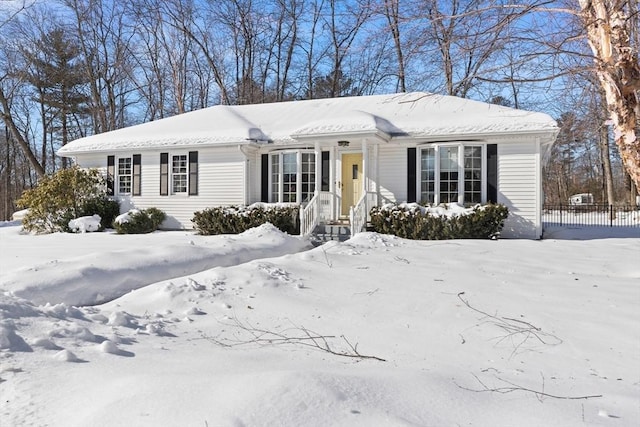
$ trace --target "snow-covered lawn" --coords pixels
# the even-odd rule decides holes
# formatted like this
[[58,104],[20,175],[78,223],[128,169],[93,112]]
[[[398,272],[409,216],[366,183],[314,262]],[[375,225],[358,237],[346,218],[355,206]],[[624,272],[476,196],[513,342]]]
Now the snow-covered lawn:
[[557,230],[547,240],[449,241],[415,242],[373,233],[363,233],[342,244],[330,243],[308,251],[308,244],[265,225],[238,236],[205,237],[186,232],[159,232],[142,236],[122,236],[111,233],[22,235],[17,225],[0,228],[0,350],[0,426],[13,426],[477,426],[635,426],[640,424],[640,230],[622,230],[617,238],[602,238],[602,229]]

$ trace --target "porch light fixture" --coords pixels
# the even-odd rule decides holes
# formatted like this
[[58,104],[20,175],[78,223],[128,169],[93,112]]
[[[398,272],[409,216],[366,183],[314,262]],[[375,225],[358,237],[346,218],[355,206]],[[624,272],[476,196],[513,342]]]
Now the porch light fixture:
[[345,147],[349,146],[350,142],[345,140],[341,140],[337,142],[340,147]]

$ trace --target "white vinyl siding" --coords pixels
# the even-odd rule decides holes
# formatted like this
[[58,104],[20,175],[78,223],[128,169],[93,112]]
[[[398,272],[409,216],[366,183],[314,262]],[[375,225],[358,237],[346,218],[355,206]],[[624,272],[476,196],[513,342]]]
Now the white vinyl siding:
[[[121,204],[120,211],[124,212],[133,208],[143,209],[151,207],[159,208],[167,214],[167,218],[161,228],[170,229],[192,229],[193,225],[191,221],[194,212],[210,207],[230,205],[241,205],[245,203],[245,169],[246,157],[235,147],[227,148],[199,149],[198,164],[199,195],[160,196],[160,158],[159,151],[146,151],[141,153],[141,195],[134,198],[127,196],[114,196]],[[106,175],[107,153],[100,155],[77,155],[78,164],[87,168],[95,167]],[[134,153],[114,153],[118,159]],[[171,154],[169,160],[171,166]]]
[[[159,196],[160,183],[159,174],[160,151],[124,152],[78,155],[77,159],[79,166],[99,168],[106,175],[107,154],[115,156],[117,166],[117,158],[141,154],[141,196],[132,197],[127,195],[115,196],[121,203],[121,209],[157,207],[167,213],[168,218],[162,228],[193,228],[191,221],[194,212],[210,207],[246,204],[259,201],[261,197],[262,153],[257,149],[247,149],[245,153],[235,146],[198,149],[198,169],[199,195]],[[511,139],[503,138],[490,139],[474,145],[497,144],[497,202],[507,205],[511,213],[500,236],[507,238],[541,238],[540,202],[541,198],[540,156],[538,143],[532,136]],[[380,203],[407,201],[407,144],[391,143],[368,147],[370,180],[368,184],[369,191],[379,191]],[[486,180],[486,150],[482,149],[481,181]],[[421,168],[416,164],[416,188],[419,196],[421,189]],[[466,161],[463,171],[475,176],[476,168],[471,160],[469,168]],[[302,158],[299,156],[297,184],[302,184]],[[336,167],[340,166],[333,163],[330,168],[332,172],[331,181],[336,183]],[[417,145],[416,160],[420,163],[420,151],[429,145]],[[334,148],[331,158],[332,163],[340,157]],[[270,173],[268,193],[272,194]],[[311,184],[311,169],[306,180]],[[487,197],[483,182],[482,197]],[[302,185],[300,189],[296,197],[302,197]],[[170,153],[169,162],[171,166],[171,155],[180,153]],[[303,150],[290,150],[300,154]],[[272,165],[270,155],[268,166]]]
[[502,237],[519,238],[540,238],[541,228],[539,210],[537,203],[540,191],[537,171],[539,159],[537,152],[537,145],[535,141],[526,141],[501,144],[498,145],[498,203],[506,205],[509,209],[510,214],[501,233]]
[[378,160],[380,197],[382,203],[397,202],[407,201],[407,148],[403,146],[380,145],[378,151]]

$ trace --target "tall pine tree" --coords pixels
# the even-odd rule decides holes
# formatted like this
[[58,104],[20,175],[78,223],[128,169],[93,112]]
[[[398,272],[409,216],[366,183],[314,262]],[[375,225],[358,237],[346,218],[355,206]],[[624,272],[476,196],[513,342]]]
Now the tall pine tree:
[[[46,129],[52,129],[54,133],[58,135],[61,147],[66,145],[70,138],[72,118],[86,113],[89,98],[85,93],[88,78],[84,70],[79,47],[66,33],[63,28],[56,28],[42,35],[31,51],[24,52],[30,63],[30,71],[26,77],[38,92],[38,99],[42,107],[43,128],[46,136]],[[64,168],[67,160],[62,158]]]

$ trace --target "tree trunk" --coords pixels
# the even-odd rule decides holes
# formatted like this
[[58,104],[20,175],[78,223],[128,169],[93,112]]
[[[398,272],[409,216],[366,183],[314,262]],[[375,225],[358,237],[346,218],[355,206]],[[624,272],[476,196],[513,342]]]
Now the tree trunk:
[[[606,197],[608,205],[612,205],[615,203],[615,199],[613,183],[613,176],[611,166],[609,144],[609,136],[608,127],[603,125],[600,129],[600,149],[603,168],[604,180],[606,191]],[[611,217],[615,216],[614,210],[610,210]]]
[[637,187],[640,187],[640,141],[637,134],[637,126],[640,109],[638,92],[640,88],[640,67],[638,60],[637,46],[632,46],[630,39],[630,29],[631,21],[628,11],[624,9],[626,2],[607,0],[579,0],[583,21],[596,64],[595,72],[604,91],[608,110],[614,127],[614,137],[626,169]]
[[389,24],[389,29],[392,35],[396,52],[398,71],[398,90],[401,92],[406,92],[404,59],[400,35],[399,0],[385,0],[384,5],[384,12]]
[[0,88],[0,104],[2,107],[2,111],[0,111],[0,115],[5,123],[13,140],[17,141],[25,155],[29,161],[37,175],[41,177],[45,176],[45,170],[34,154],[28,142],[23,137],[15,124],[10,114],[9,105],[2,88]]

